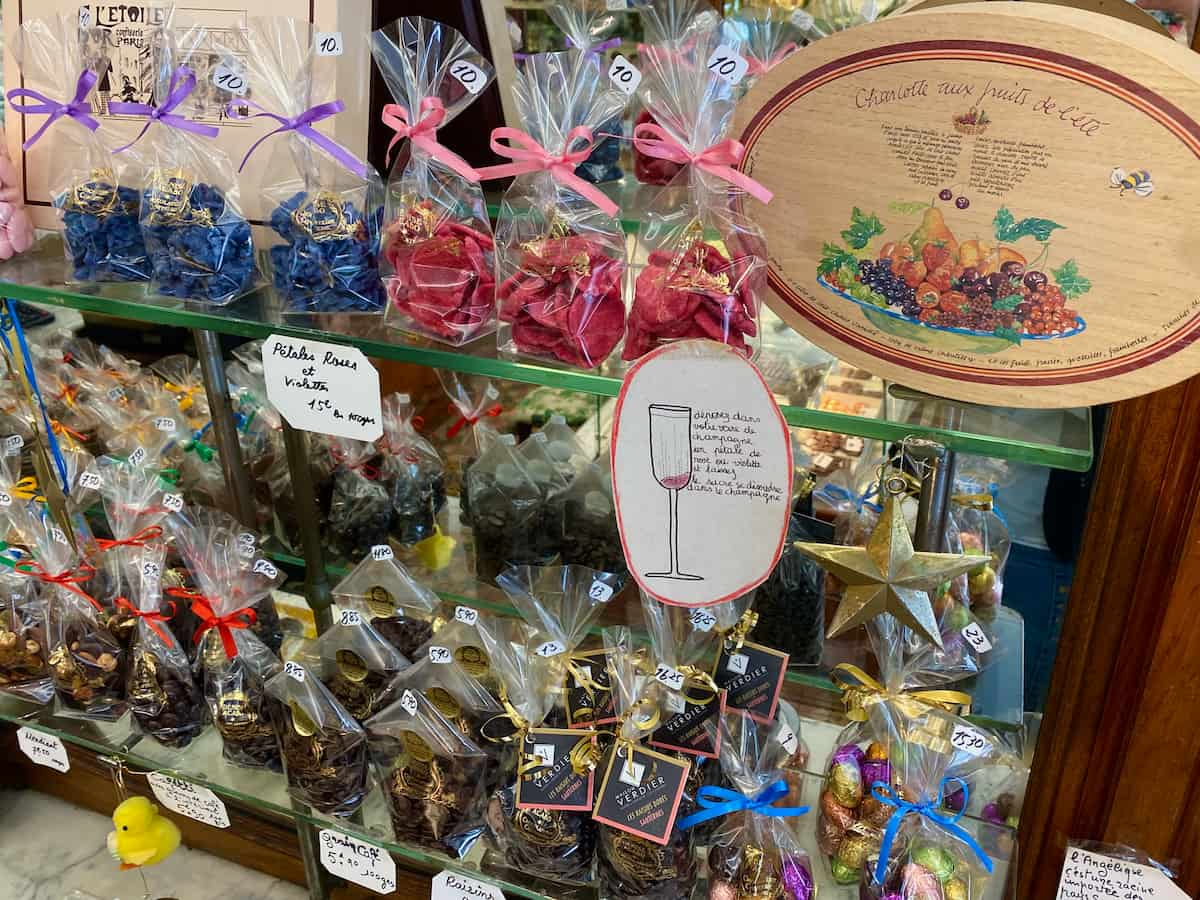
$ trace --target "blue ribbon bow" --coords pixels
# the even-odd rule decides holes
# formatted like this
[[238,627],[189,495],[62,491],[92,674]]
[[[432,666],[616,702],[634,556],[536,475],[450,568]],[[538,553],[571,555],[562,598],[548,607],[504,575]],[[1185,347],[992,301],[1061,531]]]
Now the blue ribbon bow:
[[[950,776],[942,780],[936,799],[920,803],[910,803],[898,795],[890,785],[882,781],[875,781],[871,789],[872,797],[881,803],[895,808],[886,825],[874,874],[875,883],[882,884],[886,876],[887,865],[900,825],[906,816],[914,814],[924,817],[963,843],[975,853],[988,873],[993,871],[993,863],[974,838],[957,822],[963,817],[969,797],[969,788],[961,778]],[[942,806],[947,785],[951,782],[957,782],[964,794],[962,809],[950,815],[943,815],[938,811]]]
[[[244,156],[238,171],[241,172],[253,152],[266,140],[276,134],[293,131],[322,149],[332,158],[348,170],[363,178],[367,177],[368,170],[366,164],[357,158],[347,149],[314,129],[313,124],[341,112],[346,108],[341,99],[315,105],[294,117],[288,117],[269,111],[253,101],[243,99],[231,101],[227,104],[227,112],[231,118],[242,119],[264,117],[280,122],[279,127],[260,138],[250,147]],[[251,106],[263,111],[242,116],[236,110],[244,106]]]
[[852,505],[857,513],[861,514],[865,507],[877,513],[882,512],[882,506],[876,503],[867,502],[873,497],[878,495],[879,488],[877,483],[871,485],[861,494],[856,494],[841,485],[827,483],[816,491],[816,495],[833,505],[844,503]]
[[207,137],[216,137],[220,130],[214,126],[196,122],[173,112],[192,92],[196,85],[196,78],[192,70],[185,66],[179,66],[172,72],[166,99],[157,107],[148,104],[127,102],[109,102],[109,112],[116,114],[146,116],[147,120],[142,129],[134,139],[127,144],[113,151],[119,153],[129,148],[141,138],[155,121]]
[[[28,150],[56,120],[64,116],[68,116],[93,132],[99,128],[99,122],[90,115],[90,106],[86,99],[98,80],[97,74],[89,70],[85,70],[80,73],[77,81],[75,94],[72,100],[66,103],[61,103],[36,90],[21,88],[10,90],[6,95],[12,110],[23,115],[32,115],[43,114],[49,116],[34,134],[22,144],[22,150]],[[40,102],[16,104],[16,100],[22,97],[30,97]]]
[[679,830],[685,830],[708,820],[743,810],[748,810],[761,815],[777,817],[792,817],[804,815],[809,811],[809,807],[775,807],[770,804],[788,795],[790,788],[784,780],[779,780],[765,787],[756,797],[748,797],[735,791],[715,786],[704,786],[697,792],[697,804],[703,808],[677,822]]

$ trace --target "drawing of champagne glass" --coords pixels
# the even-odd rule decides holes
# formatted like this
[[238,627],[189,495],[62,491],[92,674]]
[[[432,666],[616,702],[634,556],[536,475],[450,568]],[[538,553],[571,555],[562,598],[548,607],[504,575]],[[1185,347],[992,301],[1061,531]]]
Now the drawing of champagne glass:
[[703,580],[702,576],[680,572],[678,546],[678,510],[679,494],[691,481],[693,468],[691,426],[692,411],[690,407],[662,404],[650,404],[649,411],[651,467],[655,480],[668,491],[670,571],[646,573],[645,577],[664,578],[687,581]]

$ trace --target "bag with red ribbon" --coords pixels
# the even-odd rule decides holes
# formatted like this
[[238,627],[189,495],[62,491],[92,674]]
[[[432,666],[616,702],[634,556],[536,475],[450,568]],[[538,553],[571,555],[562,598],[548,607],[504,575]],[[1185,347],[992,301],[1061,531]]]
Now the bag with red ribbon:
[[493,236],[477,170],[438,140],[438,130],[462,113],[493,80],[493,66],[455,29],[423,17],[405,17],[390,23],[372,34],[372,54],[395,102],[382,108],[382,121],[395,132],[388,151],[389,171],[382,252],[382,275],[388,299],[387,322],[458,347],[494,330]]
[[57,18],[28,20],[16,30],[16,39],[7,50],[15,57],[21,73],[21,86],[8,91],[9,110],[26,117],[21,124],[29,170],[49,173],[49,194],[62,219],[65,254],[76,281],[146,281],[150,276],[150,262],[138,223],[139,195],[136,176],[125,161],[113,155],[97,133],[100,124],[95,116],[105,104],[95,91],[101,73],[116,48],[111,46],[113,30],[81,27],[74,14]]
[[[460,504],[465,501],[465,474],[480,451],[475,435],[475,426],[483,421],[494,426],[503,412],[499,391],[486,377],[470,376],[437,368],[436,374],[450,401],[448,408],[450,418],[443,434],[439,434],[438,445],[446,462],[447,494],[460,497]],[[460,505],[462,520],[466,522],[467,508]]]
[[259,193],[267,205],[272,233],[266,256],[268,272],[285,313],[378,313],[385,305],[377,262],[383,206],[383,183],[372,166],[322,131],[343,109],[366,109],[369,71],[363,63],[347,68],[339,57],[363,61],[369,46],[366,33],[357,29],[323,33],[309,21],[280,17],[252,17],[245,28],[235,32],[237,47],[220,48],[223,65],[243,72],[249,89],[227,105],[234,121],[265,119],[278,126],[255,141],[242,160],[239,173],[254,152],[266,153],[267,164]]
[[[738,170],[745,147],[729,136],[738,91],[733,79],[746,65],[737,48],[721,42],[721,32],[712,30],[689,35],[685,41],[650,46],[640,55],[643,75],[638,91],[646,108],[654,110],[655,122],[643,122],[634,128],[634,145],[640,153],[684,165],[671,182],[649,204],[639,228],[635,255],[647,262],[636,278],[622,359],[635,360],[658,347],[677,340],[699,338],[723,342],[749,358],[756,353],[759,341],[759,311],[766,282],[766,250],[762,232],[744,211],[750,197],[765,203],[773,196],[767,188]],[[731,62],[735,67],[728,76],[724,73]]]
[[559,362],[582,369],[596,369],[614,351],[624,335],[625,313],[622,290],[626,265],[626,247],[616,202],[574,172],[604,139],[600,127],[624,109],[627,97],[607,83],[598,53],[573,50],[531,56],[517,73],[513,94],[525,131],[505,126],[492,131],[491,149],[513,162],[480,170],[484,179],[517,176],[503,197],[496,227],[499,318],[498,344],[503,352]]
[[244,530],[231,516],[214,510],[186,508],[167,517],[166,527],[195,584],[195,590],[168,589],[169,596],[187,601],[198,622],[192,641],[199,647],[198,660],[203,688],[211,719],[222,738],[224,759],[244,767],[280,769],[280,757],[273,728],[270,705],[266,703],[265,682],[282,668],[277,655],[253,633],[259,607],[284,580],[283,574],[268,560],[258,554],[254,535]]
[[392,521],[392,503],[381,469],[379,453],[372,442],[332,436],[329,440],[330,458],[335,465],[327,522],[328,535],[334,550],[347,559],[358,559],[369,553],[373,546],[386,544]]
[[375,444],[383,455],[381,467],[391,498],[392,514],[391,533],[400,544],[411,545],[433,536],[438,526],[438,518],[445,506],[446,498],[444,464],[435,447],[418,430],[423,423],[422,417],[416,414],[408,394],[394,393],[383,398],[383,435]]
[[175,601],[163,602],[162,578],[166,560],[166,545],[161,538],[147,541],[139,547],[121,547],[128,571],[124,593],[116,599],[116,606],[131,613],[137,623],[130,646],[126,693],[130,709],[141,730],[165,746],[178,749],[186,746],[202,732],[206,716],[204,695],[193,674],[186,650],[171,630],[169,621],[174,611]]

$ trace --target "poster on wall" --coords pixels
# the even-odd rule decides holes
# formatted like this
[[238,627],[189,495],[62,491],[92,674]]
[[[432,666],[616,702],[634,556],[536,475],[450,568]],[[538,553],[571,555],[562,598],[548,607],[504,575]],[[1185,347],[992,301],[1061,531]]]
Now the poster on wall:
[[704,606],[739,597],[761,584],[779,561],[790,512],[792,464],[790,439],[785,421],[759,371],[732,348],[712,341],[686,341],[668,345],[646,356],[629,370],[617,402],[612,430],[611,460],[617,520],[625,556],[634,579],[645,592],[663,602],[685,606]]
[[[198,4],[175,5],[173,25],[205,27],[205,43],[213,51],[193,59],[198,82],[186,108],[188,116],[220,128],[220,135],[212,140],[231,160],[235,169],[252,144],[279,124],[269,119],[230,120],[226,107],[233,95],[214,84],[213,76],[221,58],[215,47],[236,47],[244,42],[238,34],[252,16],[284,16],[311,23],[317,31],[343,35],[343,49],[337,64],[338,84],[355,84],[362,76],[363,59],[369,60],[370,4],[345,0],[203,0]],[[157,70],[152,47],[154,30],[162,27],[172,5],[168,3],[80,3],[76,0],[20,0],[5,5],[3,46],[12,47],[22,21],[66,16],[87,26],[95,47],[97,85],[88,97],[92,115],[100,121],[99,133],[108,146],[119,147],[136,137],[146,118],[110,113],[110,102],[152,103]],[[58,172],[52,162],[63,145],[57,131],[75,125],[56,124],[26,152],[21,145],[40,127],[46,116],[21,116],[8,109],[5,115],[7,150],[16,165],[25,200],[37,227],[57,228],[49,184]],[[346,111],[314,126],[365,158],[368,122],[367,95],[358,97],[353,89],[335,94],[346,104]],[[257,187],[269,178],[270,152],[259,152],[250,158],[239,178],[242,208],[251,221],[261,225],[267,215]],[[4,89],[28,87],[12,53],[4,53]],[[252,83],[241,96],[253,99]],[[336,99],[332,96],[314,98],[314,102]]]
[[736,134],[748,149],[740,167],[776,192],[774,202],[753,212],[766,231],[770,257],[768,302],[786,321],[823,349],[888,379],[941,396],[1002,406],[1069,407],[1109,402],[1165,387],[1200,371],[1200,263],[1191,240],[1200,205],[1200,58],[1146,29],[1101,15],[1044,4],[965,3],[891,18],[830,36],[804,48],[759,81],[740,104]]

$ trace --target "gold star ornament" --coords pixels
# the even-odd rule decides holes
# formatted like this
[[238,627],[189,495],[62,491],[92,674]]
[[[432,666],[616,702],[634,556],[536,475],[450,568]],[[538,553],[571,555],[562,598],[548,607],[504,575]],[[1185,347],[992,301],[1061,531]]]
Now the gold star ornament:
[[929,593],[940,584],[989,562],[989,556],[915,552],[897,496],[887,496],[879,520],[864,547],[848,547],[809,542],[795,542],[795,547],[845,583],[846,590],[828,631],[828,637],[835,637],[880,615],[890,613],[901,623],[942,648],[942,640]]

